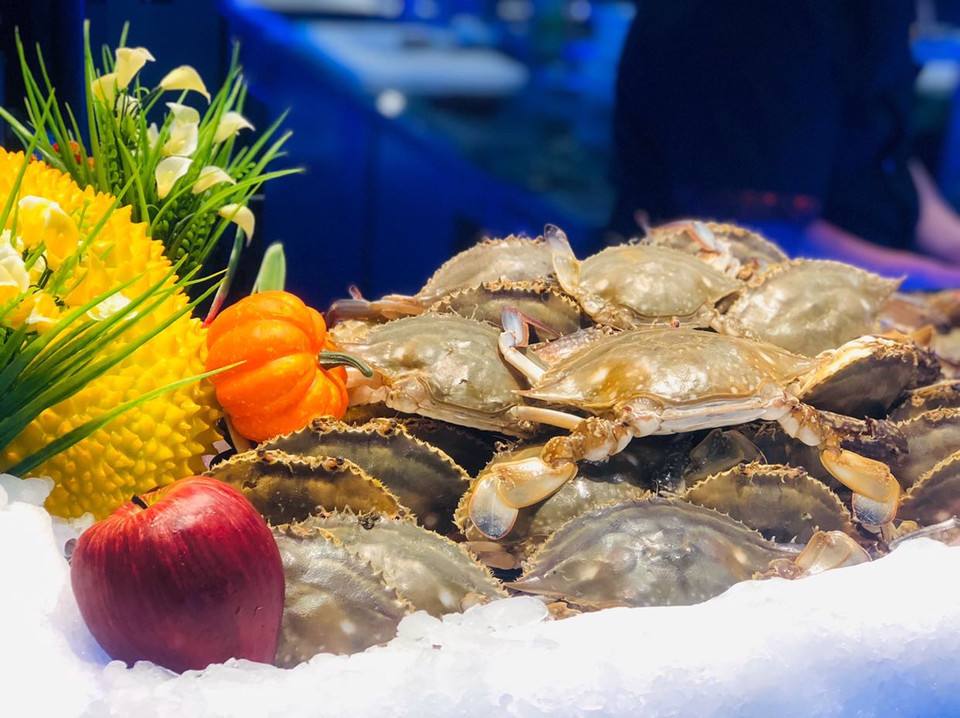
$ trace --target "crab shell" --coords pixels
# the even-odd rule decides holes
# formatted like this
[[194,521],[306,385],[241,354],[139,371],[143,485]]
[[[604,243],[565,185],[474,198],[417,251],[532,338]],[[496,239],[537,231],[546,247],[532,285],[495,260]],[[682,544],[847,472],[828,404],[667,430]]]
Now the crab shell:
[[279,642],[275,663],[281,667],[292,667],[320,653],[350,654],[392,640],[401,619],[415,610],[414,606],[385,581],[382,574],[333,535],[320,529],[293,524],[275,527],[273,531],[283,564],[286,590]]
[[390,490],[353,462],[342,458],[325,456],[295,456],[281,451],[257,449],[239,454],[214,466],[203,474],[228,483],[242,493],[271,524],[277,525],[300,521],[320,511],[347,510],[383,513],[395,516],[407,514],[407,510]]
[[382,575],[383,579],[418,610],[423,610],[437,617],[462,610],[470,605],[508,597],[501,584],[464,546],[423,528],[409,520],[395,520],[385,517],[358,517],[348,514],[339,513],[330,515],[310,517],[303,525],[313,528],[318,528],[336,537],[349,549],[368,562]]
[[640,242],[646,244],[673,248],[693,255],[721,271],[741,279],[746,279],[757,272],[788,260],[787,255],[774,243],[755,232],[736,225],[692,220],[681,220],[653,228]]
[[512,282],[529,281],[547,278],[552,272],[551,250],[543,238],[527,238],[511,235],[501,239],[486,239],[455,255],[439,267],[416,296],[418,303],[427,306],[456,291],[479,286],[487,282],[508,281]]
[[891,462],[891,466],[905,489],[912,487],[924,474],[933,469],[936,464],[960,449],[960,409],[935,409],[896,424],[897,429],[907,438],[908,451]]
[[899,517],[905,520],[913,520],[922,526],[930,526],[960,517],[960,451],[956,451],[937,463],[920,477],[916,483],[906,492],[902,501]]
[[557,278],[564,290],[577,299],[585,312],[597,322],[626,329],[669,323],[674,320],[692,326],[708,326],[715,315],[715,303],[741,288],[739,281],[681,251],[668,248],[638,244],[627,244],[611,246],[581,262],[577,261],[565,240],[557,239],[554,262]]
[[899,280],[887,279],[844,263],[826,260],[808,260],[798,259],[773,266],[754,278],[723,315],[712,323],[718,331],[771,343],[798,354],[813,356],[827,349],[833,349],[854,338],[874,330],[880,310],[899,285]]
[[387,419],[374,419],[359,427],[348,425],[329,418],[320,418],[304,429],[272,439],[261,445],[260,450],[275,450],[302,457],[327,456],[342,458],[356,464],[398,498],[401,504],[415,514],[419,524],[445,534],[452,529],[452,516],[460,497],[467,487],[469,478],[465,470],[439,449],[411,435],[400,422]]
[[819,367],[804,379],[799,396],[806,403],[821,409],[852,417],[881,417],[886,415],[890,407],[910,389],[936,381],[940,378],[940,368],[934,356],[912,342],[883,336],[865,335],[847,342],[836,349],[823,352],[817,356]]
[[516,392],[523,387],[516,374],[501,359],[498,346],[499,330],[492,325],[451,314],[428,313],[394,320],[370,329],[363,343],[344,343],[341,349],[369,363],[377,373],[380,384],[350,383],[351,404],[382,402],[394,409],[483,430],[498,431],[514,436],[522,436],[530,432],[531,426],[512,417],[512,411],[520,401]]
[[766,538],[780,542],[795,542],[806,544],[817,531],[840,531],[854,536],[855,530],[849,513],[840,500],[825,484],[812,478],[802,468],[754,463],[736,467],[714,475],[688,489],[681,497],[686,501],[717,510],[760,532]]
[[742,524],[720,513],[678,500],[653,498],[623,502],[591,511],[568,523],[552,535],[530,561],[521,578],[506,585],[514,590],[558,598],[585,608],[602,608],[618,606],[689,605],[706,600],[721,593],[735,583],[750,579],[776,559],[796,556],[800,549],[777,546]]
[[488,282],[478,286],[458,290],[443,297],[430,306],[428,311],[438,313],[453,313],[480,321],[498,325],[504,307],[514,307],[536,325],[545,338],[553,338],[577,331],[583,322],[582,311],[577,303],[561,291],[556,283],[538,280],[522,282]]
[[593,413],[617,416],[628,406],[639,401],[660,414],[660,424],[654,433],[665,434],[737,424],[763,417],[770,411],[785,407],[792,398],[791,384],[816,366],[814,362],[771,345],[694,329],[655,328],[625,332],[598,343],[547,369],[535,386],[520,393],[529,399],[583,409]]

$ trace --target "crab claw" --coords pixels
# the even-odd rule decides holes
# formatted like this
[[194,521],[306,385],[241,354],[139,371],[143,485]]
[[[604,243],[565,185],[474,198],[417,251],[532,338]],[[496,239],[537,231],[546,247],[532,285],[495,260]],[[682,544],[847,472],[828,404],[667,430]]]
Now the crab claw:
[[820,450],[820,459],[826,469],[838,480],[854,492],[852,504],[855,518],[863,524],[878,526],[890,523],[896,515],[899,505],[901,491],[900,485],[886,464],[837,447],[829,446]]
[[507,505],[496,491],[496,479],[492,476],[481,477],[474,485],[468,503],[468,512],[470,519],[480,532],[491,539],[499,539],[506,535],[513,527],[519,513],[518,509]]

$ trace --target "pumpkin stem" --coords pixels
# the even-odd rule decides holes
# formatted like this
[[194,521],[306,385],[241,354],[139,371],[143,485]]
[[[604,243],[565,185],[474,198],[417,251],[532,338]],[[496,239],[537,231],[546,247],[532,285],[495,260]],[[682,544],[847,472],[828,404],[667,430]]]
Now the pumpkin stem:
[[317,357],[317,363],[320,368],[330,368],[343,365],[349,365],[358,369],[364,376],[369,378],[373,375],[373,371],[370,366],[360,359],[351,355],[341,352],[323,350]]

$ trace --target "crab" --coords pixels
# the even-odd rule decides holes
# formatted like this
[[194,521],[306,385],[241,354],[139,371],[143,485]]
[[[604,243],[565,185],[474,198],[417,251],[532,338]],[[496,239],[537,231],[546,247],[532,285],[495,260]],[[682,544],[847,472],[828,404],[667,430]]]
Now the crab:
[[501,239],[486,239],[455,255],[444,263],[415,295],[388,295],[378,300],[370,301],[362,298],[357,289],[351,289],[351,298],[334,301],[327,313],[328,324],[334,324],[342,318],[377,316],[388,319],[423,313],[436,302],[456,292],[477,287],[490,282],[530,282],[546,279],[552,272],[550,247],[540,238],[532,239],[511,235]]
[[854,492],[852,503],[856,520],[870,526],[888,526],[897,512],[901,487],[887,465],[843,448],[840,435],[814,409],[797,399],[798,380],[816,368],[816,362],[769,344],[698,330],[671,327],[627,331],[600,342],[545,370],[519,350],[526,337],[522,316],[505,309],[499,343],[504,359],[526,376],[532,388],[519,392],[525,399],[589,412],[587,417],[554,408],[521,404],[512,409],[518,418],[563,428],[569,431],[546,442],[539,453],[516,462],[497,464],[495,470],[481,474],[473,484],[469,516],[480,531],[492,539],[508,534],[520,508],[543,499],[575,475],[579,460],[598,461],[619,452],[635,437],[735,425],[759,419],[778,422],[788,434],[817,449],[825,469]]
[[563,230],[548,224],[543,234],[553,253],[553,267],[561,287],[578,301],[586,314],[599,323],[627,329],[677,321],[697,326],[707,326],[716,315],[715,304],[741,288],[741,282],[708,265],[689,254],[672,248],[632,243],[611,246],[581,262],[576,257]]
[[718,331],[771,343],[795,353],[812,356],[872,331],[877,327],[879,313],[900,282],[840,262],[825,260],[797,259],[772,266],[750,280],[731,305],[721,314],[714,317],[711,326]]
[[516,373],[502,361],[498,350],[499,332],[493,325],[452,314],[429,313],[394,320],[371,329],[361,342],[341,344],[343,350],[362,359],[374,369],[374,376],[366,379],[357,372],[348,372],[348,388],[352,405],[382,402],[396,410],[478,429],[493,431],[517,437],[528,435],[534,426],[521,418],[514,412],[521,400],[517,392],[523,387]]
[[668,247],[686,252],[692,255],[729,275],[744,279],[763,269],[787,261],[788,257],[776,244],[756,233],[740,226],[695,220],[681,220],[649,229],[641,244]]

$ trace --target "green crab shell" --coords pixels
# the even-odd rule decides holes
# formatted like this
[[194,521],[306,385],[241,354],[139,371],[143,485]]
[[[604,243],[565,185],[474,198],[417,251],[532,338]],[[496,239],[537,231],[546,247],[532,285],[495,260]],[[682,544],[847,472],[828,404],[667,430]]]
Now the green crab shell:
[[539,334],[538,324],[548,328],[548,337],[561,336],[575,332],[580,328],[583,318],[580,306],[560,290],[558,285],[540,280],[531,282],[488,282],[476,287],[461,289],[445,296],[432,305],[428,311],[438,313],[451,312],[459,315],[499,326],[503,309],[509,307],[517,310],[535,322],[534,330]]
[[374,419],[361,426],[356,427],[328,418],[315,419],[307,428],[266,441],[260,448],[306,457],[317,456],[332,456],[344,458],[359,466],[399,498],[400,503],[414,513],[423,526],[445,534],[452,529],[452,516],[460,497],[468,486],[469,478],[466,471],[441,450],[416,438],[406,431],[401,423],[387,419]]
[[717,510],[759,532],[766,538],[779,542],[794,542],[806,544],[816,532],[838,530],[853,536],[855,531],[850,514],[837,495],[821,482],[811,477],[802,468],[755,463],[735,467],[707,478],[688,489],[681,497],[685,501]]
[[361,517],[340,513],[327,516],[312,517],[302,524],[306,527],[320,529],[336,538],[380,573],[385,582],[416,608],[437,616],[460,611],[466,606],[506,597],[507,593],[497,579],[463,546],[419,526],[413,521],[374,517]]
[[913,520],[923,526],[931,526],[960,516],[960,450],[935,464],[929,471],[925,472],[903,497],[898,518]]
[[416,295],[416,299],[426,306],[453,292],[490,282],[505,281],[529,281],[546,278],[553,272],[550,247],[540,238],[527,238],[511,235],[500,239],[486,239],[455,255],[442,264]]
[[951,409],[960,408],[960,382],[952,380],[947,380],[914,389],[906,394],[902,402],[889,413],[888,418],[893,421],[900,422],[912,419],[928,411],[936,409]]
[[[757,271],[788,260],[788,256],[774,243],[762,236],[745,228],[730,224],[710,222],[703,222],[702,224],[713,236],[718,245],[722,246],[735,260],[731,269],[737,276],[749,275]],[[695,229],[691,221],[679,221],[653,228],[641,241],[645,244],[669,247],[702,257],[711,256],[703,245],[695,239]]]
[[753,341],[699,330],[679,328],[659,328],[624,332],[593,345],[550,367],[533,388],[520,392],[524,396],[542,401],[579,406],[592,411],[609,410],[623,402],[639,398],[647,398],[662,405],[693,406],[755,396],[771,385],[784,387],[814,368],[815,362],[774,346]]
[[798,354],[813,356],[827,349],[833,349],[852,339],[874,330],[880,310],[899,285],[900,280],[887,279],[844,263],[826,260],[794,260],[773,266],[755,278],[723,316],[716,327],[722,331],[771,343]]
[[399,499],[382,484],[353,462],[342,458],[325,456],[294,456],[281,451],[258,449],[237,455],[214,466],[204,474],[230,484],[247,498],[269,523],[277,525],[300,521],[317,512],[349,509],[354,511],[383,513],[396,516],[408,513],[408,509],[402,506]]
[[531,559],[522,577],[506,586],[518,591],[557,598],[585,608],[602,608],[618,606],[691,605],[718,595],[737,582],[747,580],[766,569],[772,560],[796,556],[796,551],[769,542],[758,533],[721,513],[675,499],[651,498],[624,502],[591,511],[566,524],[551,536]]
[[492,325],[452,314],[427,313],[394,320],[371,329],[363,343],[344,343],[341,349],[369,363],[382,377],[384,385],[367,391],[362,385],[352,392],[351,402],[383,401],[394,409],[484,430],[500,431],[513,436],[524,436],[530,428],[511,417],[510,412],[519,402],[516,392],[522,388],[518,376],[501,360],[498,344],[500,331]]
[[934,409],[908,420],[896,423],[896,427],[906,437],[908,448],[907,452],[890,463],[891,470],[905,489],[912,487],[926,473],[938,463],[960,449],[960,409]]
[[879,336],[867,335],[851,340],[835,350],[824,352],[817,356],[821,366],[805,379],[799,395],[802,401],[817,408],[853,417],[883,417],[894,403],[909,389],[940,379],[940,368],[933,356],[912,342]]
[[713,268],[689,254],[671,248],[628,243],[609,247],[580,262],[578,280],[574,282],[563,272],[556,272],[564,290],[577,298],[584,310],[597,322],[627,329],[669,322],[674,319],[699,326],[707,326],[714,314],[714,304],[741,288],[741,282]]
[[286,586],[284,609],[275,664],[281,667],[292,667],[320,653],[351,654],[392,640],[401,619],[415,610],[413,605],[399,595],[373,566],[351,550],[335,536],[318,528],[295,525],[274,526],[273,531],[283,564]]

